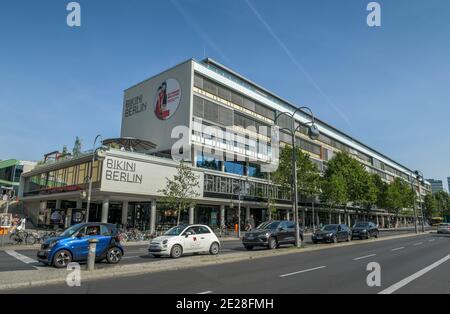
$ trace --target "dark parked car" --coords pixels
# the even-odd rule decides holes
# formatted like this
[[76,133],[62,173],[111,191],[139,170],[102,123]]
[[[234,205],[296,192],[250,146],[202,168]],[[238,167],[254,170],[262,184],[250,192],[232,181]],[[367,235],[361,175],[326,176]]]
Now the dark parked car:
[[324,226],[320,229],[314,232],[312,239],[313,243],[315,244],[319,242],[323,242],[336,243],[341,241],[345,241],[349,242],[351,239],[351,230],[347,225],[343,224],[330,224]]
[[38,260],[43,263],[48,265],[52,265],[57,268],[63,268],[73,261],[86,261],[89,253],[89,240],[94,239],[98,240],[96,248],[96,261],[106,260],[109,264],[115,264],[120,261],[124,253],[118,236],[116,227],[112,224],[100,223],[82,223],[73,226],[65,230],[60,236],[48,239],[42,245],[37,254]]
[[[251,231],[246,233],[242,240],[244,247],[248,250],[252,250],[255,246],[266,247],[270,249],[274,249],[278,247],[282,244],[295,244],[295,223],[291,221],[271,221],[269,222],[265,222],[261,224],[255,229]],[[300,228],[299,233],[300,238],[303,242],[303,232]]]
[[372,237],[378,238],[379,232],[378,228],[374,223],[370,222],[356,222],[352,229],[352,239],[356,238],[363,239],[368,239]]

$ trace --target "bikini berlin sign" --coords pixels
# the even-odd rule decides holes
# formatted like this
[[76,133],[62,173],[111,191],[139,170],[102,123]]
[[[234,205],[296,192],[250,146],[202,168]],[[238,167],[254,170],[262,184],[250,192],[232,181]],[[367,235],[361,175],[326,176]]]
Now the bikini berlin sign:
[[[167,165],[143,160],[137,160],[131,159],[117,155],[112,156],[108,155],[103,162],[101,188],[99,189],[103,192],[110,192],[134,194],[150,196],[157,196],[161,194],[158,191],[164,188],[166,183],[166,178],[173,178],[177,171],[176,164]],[[198,191],[202,196],[203,190],[203,175],[193,169],[194,173],[199,177],[199,184]]]

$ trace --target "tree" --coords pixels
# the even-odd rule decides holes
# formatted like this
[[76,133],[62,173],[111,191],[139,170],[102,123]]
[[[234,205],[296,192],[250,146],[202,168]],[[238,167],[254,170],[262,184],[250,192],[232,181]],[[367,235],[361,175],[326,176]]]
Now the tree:
[[75,157],[80,155],[81,153],[82,147],[82,143],[81,139],[77,136],[76,137],[72,151],[72,155]]
[[375,205],[379,208],[383,209],[387,207],[387,193],[389,184],[387,182],[383,181],[381,177],[377,174],[373,174],[372,177],[373,183],[375,184],[377,193],[376,201]]
[[329,222],[331,225],[331,218],[332,208],[335,206],[345,206],[348,201],[348,194],[346,182],[344,177],[340,174],[332,174],[328,176],[325,175],[321,182],[321,188],[322,192],[320,197],[323,202],[329,205]]
[[437,216],[436,214],[439,213],[438,207],[438,203],[435,197],[435,195],[431,194],[427,194],[424,199],[425,209],[425,217],[426,215],[427,219],[430,219]]
[[[295,150],[296,155],[297,169],[297,189],[300,196],[310,197],[318,194],[320,190],[320,173],[318,168],[311,160],[308,154],[304,153],[297,146]],[[273,174],[273,179],[275,183],[281,185],[282,188],[289,189],[293,192],[292,159],[293,148],[290,146],[285,145],[281,150],[279,158],[279,165],[277,169]],[[294,196],[291,192],[292,200]],[[302,218],[306,218],[304,214]]]
[[387,209],[391,212],[395,213],[396,217],[395,227],[398,227],[400,211],[405,208],[413,208],[416,196],[415,192],[406,182],[401,179],[397,177],[388,187],[387,191],[386,200]]
[[[361,164],[347,153],[343,152],[337,152],[333,158],[328,162],[326,170],[324,174],[324,179],[329,180],[334,176],[341,176],[344,182],[346,193],[346,200],[344,204],[342,204],[344,207],[346,219],[347,219],[347,205],[350,201],[356,206],[362,206],[366,204],[374,202],[373,196],[376,188],[373,183],[368,178],[369,174]],[[371,194],[368,197],[367,193]]]
[[376,174],[370,174],[366,172],[366,173],[367,174],[362,177],[363,193],[362,204],[365,209],[366,209],[367,213],[368,216],[370,212],[370,211],[373,207],[373,206],[377,204],[378,198],[379,193],[377,184],[374,182],[380,177]]
[[172,179],[166,178],[167,181],[165,189],[157,191],[163,195],[161,201],[167,205],[176,208],[177,220],[177,226],[180,222],[181,212],[195,205],[195,200],[199,195],[198,190],[199,184],[199,180],[198,176],[194,174],[190,167],[186,165],[182,160],[177,168],[177,172]]

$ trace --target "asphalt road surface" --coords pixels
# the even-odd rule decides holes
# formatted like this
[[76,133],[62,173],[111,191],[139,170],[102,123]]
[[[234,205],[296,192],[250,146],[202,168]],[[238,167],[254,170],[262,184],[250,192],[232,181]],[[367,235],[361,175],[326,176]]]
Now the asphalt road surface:
[[[0,251],[0,272],[20,270],[35,270],[40,269],[46,266],[39,263],[36,258],[37,249],[33,249],[31,250],[19,250],[15,251],[11,250]],[[121,262],[122,265],[153,262],[159,260],[148,254],[148,245],[134,245],[132,246],[126,246],[124,256]],[[221,254],[231,254],[246,251],[239,240],[231,241],[222,241]],[[412,229],[408,231],[388,231],[380,232],[380,237],[384,237],[412,232]],[[96,264],[96,268],[101,268],[110,267],[112,266],[104,262]],[[309,246],[313,245],[311,241],[310,237],[305,237],[305,245]],[[264,250],[264,248],[254,248],[255,251],[260,249]],[[317,244],[320,245],[329,245],[327,244]]]
[[[368,241],[355,246],[334,247],[324,250],[304,252],[219,265],[126,277],[97,280],[83,283],[81,287],[69,287],[65,285],[53,285],[8,291],[10,293],[157,293],[191,294],[202,293],[232,294],[279,293],[450,293],[450,235],[424,234],[419,236],[387,240],[378,242]],[[367,269],[368,263],[377,262],[381,271],[381,286],[368,287],[367,278],[370,273]]]

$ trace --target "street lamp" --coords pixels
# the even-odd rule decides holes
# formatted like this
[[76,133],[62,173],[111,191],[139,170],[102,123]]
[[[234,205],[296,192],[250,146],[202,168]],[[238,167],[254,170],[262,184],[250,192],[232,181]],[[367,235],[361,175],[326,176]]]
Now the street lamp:
[[[309,137],[313,140],[317,140],[320,136],[320,132],[315,124],[315,120],[314,115],[312,111],[309,107],[298,107],[293,113],[287,112],[282,112],[278,114],[275,118],[274,124],[276,125],[279,117],[283,115],[286,115],[291,118],[292,122],[290,128],[283,128],[279,130],[283,131],[287,131],[291,135],[292,141],[292,166],[293,188],[293,206],[295,226],[295,243],[298,248],[301,246],[301,241],[299,235],[299,228],[298,205],[298,200],[297,177],[297,172],[296,149],[295,151],[296,143],[296,137],[295,135],[301,126],[306,126],[308,129],[307,133]],[[306,110],[310,112],[311,116],[311,122],[305,123],[298,121],[298,127],[295,126],[295,115],[302,110]],[[303,224],[305,220],[305,215],[303,215]]]
[[[237,190],[238,192],[238,224],[237,235],[239,239],[241,236],[241,193],[242,195],[241,189],[242,191],[241,184],[243,176],[244,175],[240,175],[237,188],[234,187],[234,182],[233,185],[233,195]],[[244,192],[246,193],[248,178],[246,178],[244,182]],[[231,206],[233,206],[233,202],[231,199]]]
[[414,194],[414,209],[415,229],[415,233],[418,233],[418,227],[417,220],[418,220],[416,204],[416,191],[414,185],[417,181],[419,188],[419,199],[421,208],[422,218],[422,232],[424,232],[424,216],[423,209],[420,192],[421,192],[420,186],[424,181],[422,172],[418,170],[415,170],[413,174],[412,173],[411,187]]
[[425,228],[424,221],[425,220],[423,204],[421,194],[421,185],[424,184],[424,176],[422,172],[418,170],[416,170],[415,173],[418,179],[419,187],[419,199],[421,212],[422,218],[421,224],[422,228],[422,232],[425,232]]
[[103,142],[103,138],[100,134],[95,137],[93,148],[92,159],[90,169],[90,173],[88,177],[89,182],[87,199],[86,214],[85,221],[88,222],[89,218],[90,204],[91,200],[92,188],[92,183],[93,167],[95,160],[100,160],[104,159],[104,152],[102,148],[102,147],[96,149],[96,145],[97,141],[100,137],[101,141],[101,143]]

